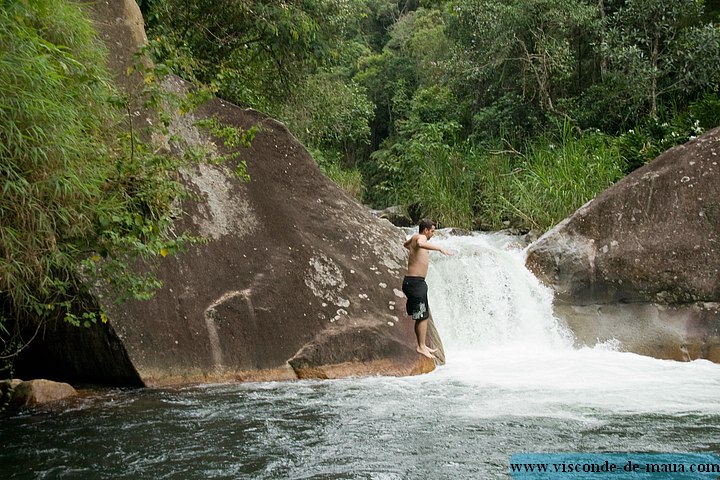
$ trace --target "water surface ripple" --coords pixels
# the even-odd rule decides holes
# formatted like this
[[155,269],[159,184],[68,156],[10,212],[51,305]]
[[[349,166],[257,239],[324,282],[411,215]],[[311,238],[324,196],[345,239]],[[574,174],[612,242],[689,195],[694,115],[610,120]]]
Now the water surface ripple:
[[429,374],[410,378],[375,378],[226,385],[207,385],[176,389],[112,390],[75,400],[60,411],[26,412],[0,419],[0,470],[6,479],[277,479],[484,479],[507,478],[509,455],[520,452],[720,452],[720,366],[703,360],[685,363],[659,360],[620,351],[622,345],[572,346],[572,337],[552,315],[551,297],[523,267],[522,253],[507,239],[489,236],[437,239],[457,253],[451,258],[434,257],[429,277],[431,308],[446,346],[448,364]]

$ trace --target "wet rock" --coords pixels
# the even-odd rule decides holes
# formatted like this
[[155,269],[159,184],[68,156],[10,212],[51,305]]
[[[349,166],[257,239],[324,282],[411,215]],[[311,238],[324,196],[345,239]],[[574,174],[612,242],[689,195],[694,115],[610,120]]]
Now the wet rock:
[[18,385],[22,383],[22,380],[18,379],[8,379],[0,381],[0,411],[4,410],[10,402],[10,399],[14,390]]
[[696,139],[667,151],[652,162],[632,173],[591,201],[531,245],[527,257],[527,266],[556,291],[556,313],[574,329],[581,343],[594,344],[598,338],[612,336],[620,341],[626,349],[663,358],[711,358],[717,362],[717,349],[720,344],[720,314],[715,306],[720,300],[720,163],[720,129],[715,129]]
[[[379,326],[371,320],[361,319],[323,331],[312,341],[306,344],[289,362],[299,378],[335,378],[364,375],[412,375],[432,371],[436,365],[433,361],[408,348],[405,339],[409,334],[406,328],[393,330],[384,326]],[[393,360],[387,359],[389,352]]]
[[77,395],[77,392],[70,384],[41,379],[26,381],[19,381],[10,391],[10,396],[8,404],[10,408],[41,405],[61,400]]
[[381,210],[371,210],[372,213],[379,218],[385,219],[394,225],[400,227],[408,227],[415,226],[407,211],[401,206],[392,206]]
[[454,236],[467,236],[472,235],[472,232],[469,230],[452,227],[453,228],[442,229],[447,235]]

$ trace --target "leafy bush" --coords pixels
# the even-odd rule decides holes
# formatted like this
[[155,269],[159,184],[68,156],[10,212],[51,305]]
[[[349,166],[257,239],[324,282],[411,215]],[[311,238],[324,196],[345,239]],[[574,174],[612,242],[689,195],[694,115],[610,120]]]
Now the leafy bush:
[[419,217],[427,217],[435,219],[441,226],[451,226],[463,228],[472,228],[475,224],[474,204],[476,189],[476,169],[467,160],[461,152],[447,145],[427,144],[420,140],[411,142],[407,154],[409,180],[401,189],[401,204],[413,206]]
[[701,134],[706,130],[720,125],[720,100],[715,92],[711,92],[704,95],[696,101],[691,103],[687,111],[668,115],[671,119],[666,122],[648,119],[637,126],[618,136],[616,142],[620,152],[626,161],[624,173],[628,173],[651,161],[670,148],[684,143]]
[[25,345],[20,326],[24,322],[61,318],[73,324],[88,326],[103,316],[84,294],[88,281],[97,280],[113,288],[119,297],[147,298],[160,284],[151,274],[129,274],[128,264],[139,258],[164,257],[180,248],[189,238],[173,236],[168,229],[173,213],[171,204],[183,192],[175,174],[177,165],[171,158],[155,155],[123,129],[124,102],[114,90],[105,67],[105,52],[79,6],[61,0],[5,1],[0,12],[0,189],[0,337],[3,359],[9,359]]
[[711,129],[720,126],[720,97],[718,93],[718,87],[713,91],[705,94],[698,100],[692,103],[689,108],[689,114],[690,118],[697,122],[698,126],[705,130]]
[[15,312],[42,314],[55,308],[58,300],[64,301],[71,289],[71,272],[75,270],[81,252],[87,252],[89,236],[94,236],[98,208],[105,208],[104,202],[98,202],[104,195],[106,181],[115,166],[106,159],[114,153],[106,146],[111,120],[103,113],[112,101],[112,91],[102,69],[103,58],[90,28],[78,10],[59,1],[33,2],[15,2],[7,4],[0,14],[3,53],[0,59],[0,155],[2,188],[0,238],[0,259],[2,271],[0,282],[5,315]]
[[493,101],[491,105],[478,109],[472,119],[473,135],[477,141],[488,143],[500,138],[516,140],[525,140],[530,133],[538,130],[542,120],[537,117],[537,113],[519,96],[512,93],[506,93]]
[[473,154],[479,156],[476,161],[479,166],[477,173],[479,186],[474,204],[476,210],[477,226],[484,230],[498,230],[509,226],[518,227],[525,225],[523,220],[519,218],[512,205],[505,200],[512,188],[514,177],[518,172],[513,169],[513,156],[506,152],[502,152],[499,148],[494,150],[484,150]]
[[281,116],[293,133],[307,145],[331,151],[341,151],[345,154],[344,163],[353,165],[353,153],[366,147],[369,143],[370,128],[369,122],[373,114],[373,106],[367,98],[365,89],[354,83],[346,84],[341,77],[326,72],[310,76],[300,85],[287,104],[283,106]]
[[331,152],[310,148],[310,153],[318,164],[322,172],[326,175],[339,186],[359,201],[362,199],[364,187],[361,172],[356,168],[349,169],[342,166],[341,156],[339,152]]

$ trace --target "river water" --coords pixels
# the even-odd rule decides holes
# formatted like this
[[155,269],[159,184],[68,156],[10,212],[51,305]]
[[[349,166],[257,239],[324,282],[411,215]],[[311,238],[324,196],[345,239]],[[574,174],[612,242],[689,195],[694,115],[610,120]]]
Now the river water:
[[433,253],[428,277],[431,310],[445,347],[447,364],[429,374],[407,378],[379,377],[343,380],[198,386],[180,389],[112,390],[89,395],[58,412],[23,412],[0,420],[0,470],[3,479],[59,478],[90,479],[276,479],[507,479],[510,455],[525,452],[679,452],[720,453],[720,366],[703,360],[685,363],[659,360],[622,352],[622,346],[610,342],[590,348],[574,347],[572,336],[552,315],[552,296],[524,267],[523,253],[510,237],[498,235],[444,236],[442,232],[433,240],[454,252],[452,258]]

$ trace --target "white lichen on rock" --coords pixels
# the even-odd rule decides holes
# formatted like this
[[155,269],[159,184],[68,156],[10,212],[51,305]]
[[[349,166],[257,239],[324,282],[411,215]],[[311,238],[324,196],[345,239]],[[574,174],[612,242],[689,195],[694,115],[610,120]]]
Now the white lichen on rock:
[[259,223],[252,207],[248,202],[231,191],[232,186],[228,179],[232,174],[219,167],[203,164],[199,164],[197,173],[188,178],[202,193],[207,201],[199,205],[203,215],[193,219],[199,227],[201,235],[212,238],[216,240],[226,235],[245,236],[254,232],[257,228]]
[[342,298],[340,294],[347,284],[339,267],[335,264],[333,260],[321,253],[309,260],[310,269],[306,272],[304,282],[310,289],[315,296],[341,307],[347,308],[350,304],[349,300]]

